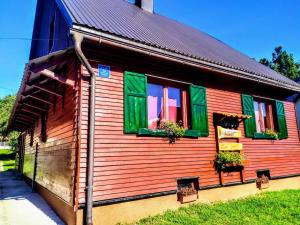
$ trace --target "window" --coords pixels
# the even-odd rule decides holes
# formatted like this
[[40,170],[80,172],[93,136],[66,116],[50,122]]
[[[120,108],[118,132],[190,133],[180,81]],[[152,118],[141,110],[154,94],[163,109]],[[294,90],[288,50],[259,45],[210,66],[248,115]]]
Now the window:
[[244,123],[245,133],[245,137],[253,138],[268,139],[273,138],[264,132],[268,129],[278,132],[278,139],[283,139],[288,138],[288,134],[286,117],[285,112],[284,102],[276,100],[268,100],[261,98],[254,98],[250,95],[242,94],[241,97],[242,101],[243,113],[252,117],[245,120]]
[[156,83],[148,83],[148,129],[157,129],[160,125],[163,120],[170,121],[177,123],[181,123],[184,127],[188,128],[188,121],[187,114],[188,108],[187,101],[188,103],[187,94],[187,88],[175,84],[171,85],[164,85]]
[[185,137],[205,137],[209,135],[206,93],[206,88],[194,85],[184,85],[180,83],[167,81],[162,79],[155,79],[149,78],[144,74],[135,73],[126,71],[124,74],[124,132],[128,134],[149,135],[158,135],[154,130],[158,128],[163,120],[166,120],[182,124],[187,129]]
[[274,103],[270,101],[267,101],[259,99],[254,99],[254,110],[255,114],[256,130],[258,133],[262,133],[266,131],[267,129],[274,130],[275,130],[274,123],[274,113],[273,115],[274,109]]

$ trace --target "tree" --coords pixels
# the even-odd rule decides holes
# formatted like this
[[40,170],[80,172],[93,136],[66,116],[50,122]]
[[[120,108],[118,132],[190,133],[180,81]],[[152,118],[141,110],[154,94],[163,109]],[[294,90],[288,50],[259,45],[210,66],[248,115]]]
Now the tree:
[[8,142],[14,150],[18,142],[17,141],[18,133],[16,132],[7,132],[7,128],[9,119],[16,97],[15,95],[8,95],[1,99],[0,100],[0,139],[2,139],[6,137],[8,138]]
[[12,150],[16,150],[16,149],[18,145],[18,138],[20,134],[20,133],[16,131],[12,131],[8,133],[8,145],[12,147],[11,148]]
[[293,54],[289,54],[287,51],[283,50],[282,46],[279,46],[275,48],[273,53],[272,54],[272,59],[270,62],[268,59],[264,58],[260,59],[260,63],[271,68],[272,69],[291,79],[296,80],[294,79],[300,78],[300,63],[295,62],[295,60]]

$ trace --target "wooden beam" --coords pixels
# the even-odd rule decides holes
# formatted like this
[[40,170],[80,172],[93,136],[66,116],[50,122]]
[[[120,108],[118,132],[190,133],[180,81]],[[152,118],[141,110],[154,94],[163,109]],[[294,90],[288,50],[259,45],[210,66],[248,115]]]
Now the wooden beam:
[[22,103],[22,105],[32,108],[38,110],[39,110],[44,112],[48,110],[44,108],[42,108],[40,107],[29,103]]
[[35,73],[37,73],[42,70],[45,69],[55,66],[59,64],[63,64],[66,60],[62,59],[63,58],[52,60],[51,58],[48,60],[43,64],[38,63],[36,64],[32,63],[30,67],[30,71],[31,71]]
[[41,85],[35,84],[31,86],[40,90],[51,94],[59,97],[63,97],[61,96],[63,95],[56,92],[53,90],[49,90],[48,88],[40,86]]
[[24,121],[18,120],[20,119],[15,119],[14,121],[18,123],[19,123],[29,126],[33,124],[29,123],[28,123]]
[[35,121],[39,118],[35,117],[32,117],[21,114],[19,114],[15,117],[18,118],[19,118],[27,120],[31,120]]
[[53,80],[55,80],[66,85],[73,87],[75,86],[75,81],[65,77],[57,74],[49,70],[45,69],[40,72],[40,74],[43,76],[45,76]]
[[23,117],[34,118],[36,120],[40,119],[38,118],[40,117],[26,112],[20,112],[20,115],[25,116]]
[[31,115],[24,115],[23,113],[19,113],[15,115],[17,116],[15,117],[21,117],[27,119],[36,120],[39,118],[37,116]]
[[15,122],[13,123],[13,127],[17,127],[28,128],[28,127],[27,123],[25,126],[23,123],[19,123]]
[[39,113],[33,112],[29,110],[23,108],[19,110],[22,111],[38,116],[40,116],[40,114]]
[[35,122],[35,119],[33,118],[23,118],[19,117],[22,115],[20,114],[18,114],[14,116],[14,119],[19,120],[21,120],[27,122]]
[[31,73],[30,79],[25,83],[30,86],[36,83],[40,83],[46,79],[46,77],[41,77],[41,75],[37,73]]
[[31,71],[36,72],[40,71],[43,69],[49,68],[56,65],[65,63],[74,53],[74,47],[71,47],[64,50],[60,50],[42,57],[34,59],[29,61]]
[[18,131],[22,131],[21,132],[29,128],[28,127],[28,126],[21,124],[16,124],[12,125],[13,129]]
[[16,116],[15,121],[20,122],[26,123],[26,124],[30,125],[35,124],[35,121],[29,121],[25,119],[22,119],[17,117]]
[[28,85],[30,88],[23,92],[22,95],[25,96],[36,94],[41,92],[41,90],[37,89],[32,86]]
[[43,99],[42,98],[31,95],[26,96],[37,100],[45,103],[51,105],[53,105],[53,103],[47,100]]

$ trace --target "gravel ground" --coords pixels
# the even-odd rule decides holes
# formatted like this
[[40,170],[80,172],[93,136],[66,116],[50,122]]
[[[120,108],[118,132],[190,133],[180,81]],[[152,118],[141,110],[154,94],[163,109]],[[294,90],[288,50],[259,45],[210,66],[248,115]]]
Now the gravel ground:
[[64,224],[54,212],[40,196],[36,193],[32,193],[31,188],[22,180],[15,177],[15,172],[11,171],[5,172],[0,172],[0,224],[3,225],[62,225]]

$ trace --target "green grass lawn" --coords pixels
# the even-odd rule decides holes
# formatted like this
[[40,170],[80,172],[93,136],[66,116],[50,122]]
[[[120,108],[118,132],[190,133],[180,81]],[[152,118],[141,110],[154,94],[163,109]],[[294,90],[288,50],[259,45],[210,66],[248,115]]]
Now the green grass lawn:
[[217,203],[213,204],[194,204],[187,207],[183,207],[174,211],[168,211],[162,215],[146,218],[139,221],[136,225],[215,225],[288,225],[286,224],[295,225],[300,224],[300,190],[284,190],[286,191],[274,192],[267,192],[251,197],[243,199]]
[[15,169],[15,153],[13,151],[4,149],[0,149],[0,165],[1,163],[3,167],[3,171],[5,171]]

